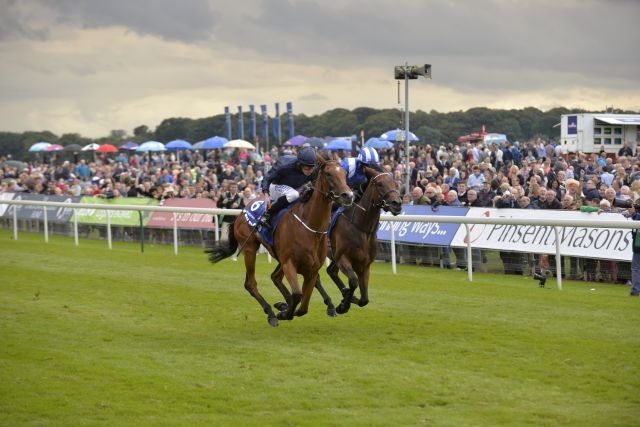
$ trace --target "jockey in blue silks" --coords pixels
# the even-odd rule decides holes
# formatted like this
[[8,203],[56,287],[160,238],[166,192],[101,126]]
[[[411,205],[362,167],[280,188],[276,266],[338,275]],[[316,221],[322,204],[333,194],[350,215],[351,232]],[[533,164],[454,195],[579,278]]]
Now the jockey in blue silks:
[[289,155],[280,156],[274,166],[267,174],[262,183],[262,191],[270,200],[268,209],[263,216],[261,222],[265,225],[269,226],[268,221],[272,216],[299,198],[300,196],[298,189],[312,180],[312,173],[316,165],[317,161],[315,150],[311,147],[304,147],[299,152],[297,156]]
[[347,184],[354,191],[355,197],[358,200],[365,191],[367,182],[367,178],[364,172],[363,165],[368,166],[379,167],[379,156],[376,150],[370,147],[363,147],[357,158],[344,158],[339,165],[346,171],[347,177]]

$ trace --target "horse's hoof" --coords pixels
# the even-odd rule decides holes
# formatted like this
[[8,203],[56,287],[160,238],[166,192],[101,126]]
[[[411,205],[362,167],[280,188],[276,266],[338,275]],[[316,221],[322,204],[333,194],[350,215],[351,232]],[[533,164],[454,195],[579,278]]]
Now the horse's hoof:
[[342,303],[340,303],[336,309],[337,313],[340,314],[344,314],[348,312],[350,307]]
[[338,314],[337,313],[335,309],[336,308],[327,308],[326,312],[329,317],[337,317]]
[[269,325],[272,327],[276,327],[278,326],[278,322],[277,318],[273,317],[269,317],[268,320]]
[[366,300],[364,301],[358,301],[358,305],[359,307],[363,307],[367,305],[368,305],[369,301],[370,300]]
[[273,306],[279,311],[287,311],[288,308],[288,304],[285,302],[275,302]]
[[293,319],[293,315],[289,316],[287,311],[281,311],[277,313],[276,317],[280,320],[291,320]]

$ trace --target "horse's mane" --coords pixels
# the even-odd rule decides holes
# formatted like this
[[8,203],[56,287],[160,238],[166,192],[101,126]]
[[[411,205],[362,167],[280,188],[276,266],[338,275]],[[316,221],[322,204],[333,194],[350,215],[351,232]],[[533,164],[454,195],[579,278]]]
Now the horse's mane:
[[373,169],[378,172],[385,172],[383,168],[378,164],[371,164],[367,166]]

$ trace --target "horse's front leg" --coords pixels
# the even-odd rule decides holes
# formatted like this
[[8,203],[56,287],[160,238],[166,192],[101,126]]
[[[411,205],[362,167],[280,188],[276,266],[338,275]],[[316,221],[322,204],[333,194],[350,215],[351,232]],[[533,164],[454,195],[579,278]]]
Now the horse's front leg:
[[326,312],[328,316],[332,317],[336,317],[337,313],[334,305],[329,295],[321,284],[318,274],[318,279],[314,287],[318,290],[322,297],[324,302],[327,307]]
[[292,320],[295,311],[302,298],[302,292],[299,286],[297,276],[297,270],[290,260],[281,266],[285,276],[291,287],[291,301],[288,305],[287,310],[279,311],[276,317],[281,320]]
[[343,298],[336,310],[340,314],[344,314],[348,312],[350,308],[355,291],[358,287],[358,278],[353,269],[351,265],[348,261],[344,261],[343,265],[340,266],[340,270],[347,276],[349,283],[349,288],[343,291]]
[[368,292],[368,285],[370,274],[370,266],[367,266],[358,276],[360,295],[360,299],[355,302],[360,307],[364,307],[369,303]]
[[315,274],[305,275],[302,290],[302,298],[300,306],[295,312],[295,316],[303,316],[307,314],[311,296],[314,288],[319,281],[319,275],[316,270]]
[[273,306],[279,311],[286,311],[290,303],[291,305],[291,294],[289,290],[286,286],[283,281],[284,273],[281,264],[279,263],[275,270],[272,272],[271,277],[273,283],[279,290],[285,299],[285,302],[276,302]]

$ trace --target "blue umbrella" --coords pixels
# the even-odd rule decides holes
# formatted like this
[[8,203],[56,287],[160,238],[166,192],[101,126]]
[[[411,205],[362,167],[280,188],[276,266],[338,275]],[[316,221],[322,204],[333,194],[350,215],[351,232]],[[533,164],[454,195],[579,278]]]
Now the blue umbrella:
[[302,146],[305,142],[307,138],[305,136],[301,135],[297,135],[285,142],[283,145],[290,146]]
[[338,138],[333,140],[328,144],[326,148],[329,150],[333,151],[338,150],[351,150],[352,148],[352,144],[351,140],[343,139]]
[[127,150],[131,151],[136,150],[139,146],[137,143],[130,141],[125,144],[119,147],[120,150]]
[[192,149],[192,145],[188,142],[184,140],[180,139],[176,139],[176,140],[171,141],[164,146],[168,150],[185,150]]
[[394,147],[393,143],[387,140],[380,139],[378,138],[373,137],[371,138],[370,138],[366,141],[365,146],[379,150],[380,149],[387,149],[392,148]]
[[[392,142],[399,141],[404,141],[405,139],[404,134],[405,136],[405,131],[400,129],[394,129],[396,130],[391,130],[384,133],[380,136],[380,139],[392,141]],[[419,138],[413,133],[409,131],[409,141],[419,141]]]
[[49,151],[48,149],[51,144],[47,142],[37,142],[30,147],[28,151],[31,152],[44,152]]
[[199,149],[217,149],[224,148],[225,144],[229,142],[225,137],[214,136],[195,144],[194,148]]
[[147,141],[139,146],[136,151],[141,152],[165,151],[165,147],[162,143],[155,141]]

